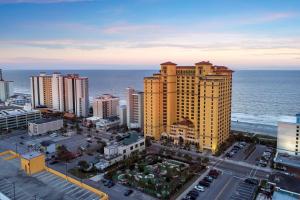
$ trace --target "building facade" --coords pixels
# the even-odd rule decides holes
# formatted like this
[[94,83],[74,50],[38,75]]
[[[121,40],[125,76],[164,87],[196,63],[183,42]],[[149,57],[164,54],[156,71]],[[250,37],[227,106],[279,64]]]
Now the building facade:
[[5,102],[8,98],[14,94],[14,92],[13,81],[7,81],[3,79],[2,71],[0,68],[0,101]]
[[56,111],[62,112],[66,112],[74,114],[78,117],[84,117],[88,116],[89,112],[89,102],[88,81],[88,77],[81,77],[77,74],[69,74],[65,76],[55,72],[52,76],[42,73],[38,76],[33,76],[30,78],[31,84],[32,104],[33,108],[42,107],[46,107]]
[[300,139],[300,114],[297,114],[295,119],[293,120],[295,121],[282,121],[278,122],[277,142],[277,152],[280,153],[287,154],[293,156],[300,156],[299,148],[300,142],[299,137]]
[[87,117],[89,113],[89,97],[88,86],[89,88],[88,82],[88,78],[86,77],[81,77],[80,78],[78,74],[71,74],[64,77],[64,90],[65,112],[73,113],[74,114],[78,117]]
[[217,149],[229,136],[231,125],[231,109],[232,87],[232,75],[233,71],[223,66],[215,66],[207,61],[203,61],[191,66],[177,66],[177,64],[170,62],[162,63],[160,72],[155,74],[151,77],[144,77],[144,132],[146,136],[159,140],[162,136],[166,136],[174,140],[176,143],[180,141],[192,143],[196,145],[200,151],[209,150],[215,153]]
[[52,76],[46,75],[46,73],[40,73],[40,75],[36,76],[31,76],[30,79],[31,86],[32,106],[34,108],[41,107],[45,107],[52,108],[53,106],[52,84]]
[[119,102],[119,98],[109,94],[104,94],[94,99],[93,104],[93,115],[102,119],[108,118],[110,117],[114,117],[118,116]]
[[134,90],[133,88],[127,88],[126,90],[127,110],[127,124],[128,128],[139,128],[143,129],[144,123],[144,92]]
[[34,122],[30,122],[28,126],[28,134],[31,136],[39,135],[41,134],[45,134],[51,131],[56,131],[61,129],[62,127],[63,129],[63,120],[61,119],[39,119]]
[[121,105],[119,110],[121,111],[119,111],[120,125],[127,125],[127,109],[126,105]]
[[41,112],[38,110],[26,110],[16,107],[4,107],[0,109],[0,133],[2,129],[3,130],[7,130],[17,128],[27,128],[28,124],[31,122],[37,121],[37,120],[41,119]]

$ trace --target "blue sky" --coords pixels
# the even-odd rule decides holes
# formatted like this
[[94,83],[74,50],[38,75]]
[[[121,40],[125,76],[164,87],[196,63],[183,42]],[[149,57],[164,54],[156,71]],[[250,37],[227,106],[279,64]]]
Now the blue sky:
[[283,1],[279,0],[254,0],[250,1],[238,0],[213,0],[207,1],[197,0],[179,1],[173,0],[62,0],[0,0],[0,66],[9,69],[37,69],[85,68],[148,69],[158,67],[159,63],[170,60],[181,65],[191,65],[202,60],[208,60],[218,65],[226,65],[234,69],[300,69],[300,1],[296,0]]

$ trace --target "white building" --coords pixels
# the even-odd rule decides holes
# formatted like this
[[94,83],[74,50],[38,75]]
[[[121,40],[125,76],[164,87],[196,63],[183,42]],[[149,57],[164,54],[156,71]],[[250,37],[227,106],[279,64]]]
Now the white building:
[[120,125],[127,125],[127,109],[126,105],[121,105],[119,111]]
[[64,76],[59,73],[54,73],[52,76],[52,95],[53,103],[52,101],[53,106],[53,110],[61,112],[64,112]]
[[2,74],[2,70],[0,68],[0,101],[1,101],[5,102],[8,98],[14,94],[13,81],[5,81],[3,78]]
[[277,151],[278,153],[282,153],[294,156],[298,156],[300,155],[299,150],[300,150],[299,145],[300,139],[299,141],[300,127],[300,114],[297,114],[295,119],[294,120],[286,121],[282,121],[278,122],[277,144]]
[[144,120],[144,93],[140,91],[137,91],[132,88],[128,88],[126,89],[127,107],[127,126],[130,128],[143,128]]
[[107,130],[112,128],[117,127],[120,125],[120,121],[119,117],[108,117],[110,118],[101,119],[101,117],[97,123],[96,121],[96,129],[98,130],[107,131]]
[[28,134],[31,136],[42,134],[45,134],[51,131],[56,131],[61,129],[62,127],[63,129],[63,120],[61,119],[41,119],[34,122],[29,123],[28,128]]
[[15,106],[25,106],[27,104],[31,104],[31,96],[28,94],[15,94],[11,96],[6,102],[8,105]]
[[138,151],[140,152],[141,151],[145,150],[145,138],[141,136],[140,136],[136,133],[131,133],[126,136],[119,142],[114,143],[105,147],[104,150],[104,152],[105,158],[109,159],[122,156],[122,159],[125,159],[130,156],[133,152]]
[[45,153],[51,154],[56,152],[56,145],[57,147],[56,143],[50,140],[45,140],[47,141],[42,141],[40,144],[40,149]]
[[47,107],[55,111],[72,113],[79,117],[84,117],[88,116],[89,110],[89,102],[88,81],[88,77],[81,77],[77,74],[71,74],[64,76],[59,73],[55,73],[51,76],[42,73],[38,76],[33,76],[30,78],[31,84],[32,105],[34,108],[41,107]]
[[103,119],[110,117],[114,117],[118,116],[119,102],[119,98],[109,94],[104,94],[94,99],[93,104],[93,116],[102,118]]
[[38,110],[27,110],[14,106],[3,106],[5,107],[0,107],[0,131],[5,130],[17,128],[27,128],[29,122],[33,122],[38,120],[41,119],[41,112]]
[[71,113],[72,113],[79,117],[87,117],[89,113],[89,101],[88,82],[88,78],[86,77],[81,77],[80,78],[78,74],[71,74],[64,77],[65,103],[65,111]]

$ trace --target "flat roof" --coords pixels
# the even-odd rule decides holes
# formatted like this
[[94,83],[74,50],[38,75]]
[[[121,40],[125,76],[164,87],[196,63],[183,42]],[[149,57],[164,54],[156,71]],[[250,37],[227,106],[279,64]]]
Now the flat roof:
[[42,153],[34,151],[35,152],[31,152],[21,155],[22,157],[28,160],[38,157],[42,155]]
[[143,138],[136,133],[130,133],[128,136],[124,137],[124,138],[121,142],[122,144],[127,146],[128,145],[132,144],[138,141],[139,141],[139,139]]
[[285,165],[291,166],[297,168],[299,168],[300,170],[300,156],[287,155],[287,154],[280,153],[276,153],[276,155],[274,159],[275,162],[284,164]]
[[277,190],[279,191],[275,191],[273,194],[272,199],[275,200],[299,200],[300,196],[300,195],[294,194],[296,193],[291,193],[287,191]]
[[41,112],[37,110],[26,110],[22,108],[14,106],[10,106],[8,107],[6,106],[2,107],[1,105],[0,110],[0,117],[5,117],[21,115],[29,114],[34,113]]
[[269,178],[269,182],[274,183],[277,185],[275,186],[281,189],[281,190],[285,190],[290,191],[296,193],[300,193],[300,186],[299,181],[300,183],[300,179],[299,177],[287,175],[280,172],[277,172],[270,174]]
[[34,122],[31,123],[40,124],[51,122],[54,121],[62,120],[63,119],[49,118],[41,118],[43,119],[39,119]]

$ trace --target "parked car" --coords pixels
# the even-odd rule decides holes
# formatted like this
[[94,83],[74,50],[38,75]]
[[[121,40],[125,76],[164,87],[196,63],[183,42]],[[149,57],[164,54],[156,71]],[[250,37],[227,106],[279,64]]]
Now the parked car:
[[51,165],[56,164],[60,161],[56,160],[51,161],[49,164]]
[[116,184],[112,181],[109,181],[107,187],[110,188],[114,186]]
[[208,187],[210,186],[210,183],[202,180],[203,181],[199,181],[199,185],[201,186]]
[[203,179],[207,182],[212,183],[213,182],[213,178],[211,176],[207,176]]
[[133,190],[129,190],[131,189],[127,190],[124,194],[126,196],[130,196],[133,192]]
[[199,185],[197,185],[194,187],[197,191],[204,192],[205,191],[204,187]]

